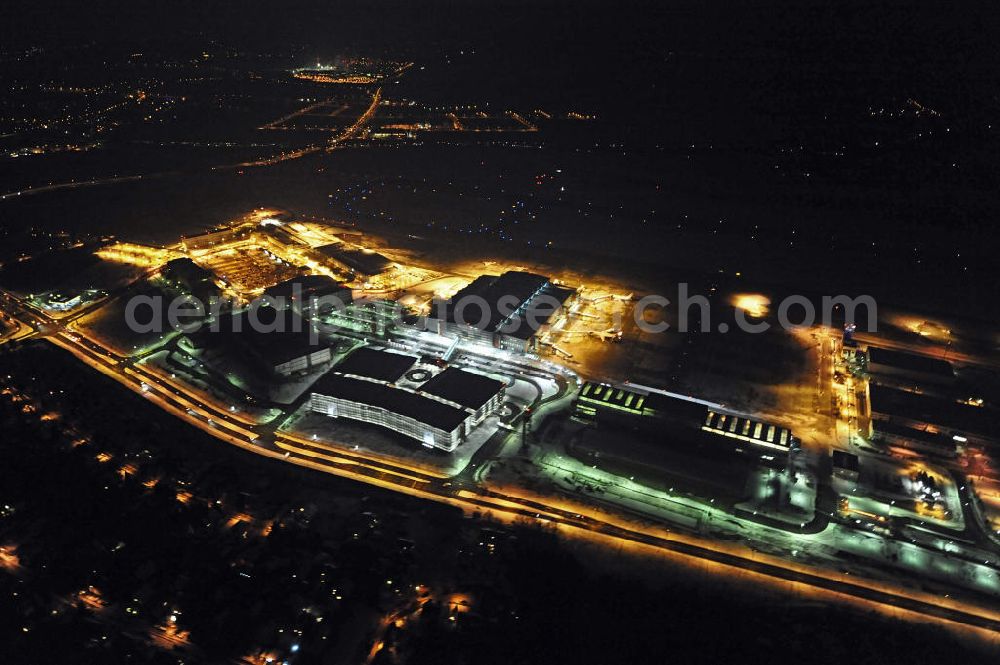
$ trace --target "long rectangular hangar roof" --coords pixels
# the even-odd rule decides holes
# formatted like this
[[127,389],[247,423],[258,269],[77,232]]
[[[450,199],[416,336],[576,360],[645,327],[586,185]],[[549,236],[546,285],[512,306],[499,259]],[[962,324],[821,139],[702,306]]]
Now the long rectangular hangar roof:
[[377,275],[387,270],[393,263],[388,258],[378,253],[344,247],[340,242],[317,247],[317,251],[345,265],[353,271],[368,276]]
[[360,376],[387,382],[394,383],[400,379],[417,361],[416,357],[387,351],[372,349],[368,347],[361,347],[350,354],[334,368],[335,372]]
[[1000,420],[996,411],[989,407],[976,407],[924,394],[913,393],[877,384],[870,384],[871,412],[889,417],[898,417],[931,424],[946,429],[973,433],[989,438],[996,437],[1000,431]]
[[504,388],[504,382],[481,375],[450,367],[431,378],[420,387],[420,391],[461,405],[473,409],[478,409],[487,403]]
[[330,372],[319,379],[311,390],[325,396],[342,399],[368,406],[382,408],[444,431],[452,431],[462,423],[468,416],[467,412],[461,409],[403,388],[398,388],[381,383],[345,376]]
[[956,443],[952,436],[922,428],[911,427],[891,421],[876,419],[872,421],[872,429],[876,436],[881,435],[895,436],[915,441],[953,449]]
[[648,395],[637,393],[633,391],[621,388],[617,388],[607,384],[592,382],[586,382],[581,389],[578,400],[584,402],[613,408],[636,415],[643,415],[645,402]]
[[792,444],[792,436],[791,431],[784,427],[752,419],[744,416],[717,412],[709,408],[702,429],[708,432],[734,438],[763,446],[788,450]]
[[345,305],[351,303],[351,291],[348,287],[325,275],[301,275],[276,284],[264,290],[264,294],[273,298],[292,298],[297,295],[307,300],[313,296],[318,297],[333,295],[340,297]]
[[903,370],[939,376],[946,378],[954,378],[954,373],[952,367],[946,360],[872,346],[868,346],[869,363],[888,366]]

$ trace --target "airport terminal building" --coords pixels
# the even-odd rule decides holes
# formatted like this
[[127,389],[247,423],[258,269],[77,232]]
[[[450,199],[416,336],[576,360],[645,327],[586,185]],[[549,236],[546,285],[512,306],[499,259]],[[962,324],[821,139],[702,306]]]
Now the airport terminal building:
[[576,290],[553,283],[547,277],[529,272],[509,271],[497,276],[483,274],[446,302],[437,303],[432,317],[427,320],[428,328],[437,333],[511,351],[526,352],[536,349],[538,336],[547,331],[577,294]]
[[504,399],[506,385],[501,381],[455,368],[448,368],[414,388],[396,384],[418,362],[416,357],[364,347],[355,351],[315,383],[311,390],[309,410],[334,418],[344,418],[381,426],[418,441],[426,447],[450,452],[455,450],[479,424],[499,409]]

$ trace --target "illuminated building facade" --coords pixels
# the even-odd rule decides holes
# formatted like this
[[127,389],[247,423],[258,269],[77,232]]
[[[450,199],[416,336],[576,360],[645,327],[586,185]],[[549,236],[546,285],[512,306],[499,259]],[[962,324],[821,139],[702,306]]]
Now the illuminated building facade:
[[446,369],[417,388],[399,386],[395,383],[415,364],[416,358],[394,353],[363,348],[350,355],[311,387],[309,409],[332,418],[344,418],[381,426],[420,442],[423,446],[451,452],[459,446],[478,425],[500,408],[505,394],[504,382],[453,368]]

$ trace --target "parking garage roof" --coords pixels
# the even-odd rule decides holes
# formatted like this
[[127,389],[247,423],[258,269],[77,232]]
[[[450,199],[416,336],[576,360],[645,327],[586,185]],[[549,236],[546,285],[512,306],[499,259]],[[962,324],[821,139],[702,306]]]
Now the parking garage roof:
[[416,357],[383,350],[378,350],[367,347],[362,347],[351,353],[334,368],[336,372],[364,377],[392,383],[398,381],[417,361]]
[[452,367],[451,366],[430,379],[421,386],[420,391],[459,404],[465,407],[477,410],[487,403],[504,388],[504,383],[498,380]]

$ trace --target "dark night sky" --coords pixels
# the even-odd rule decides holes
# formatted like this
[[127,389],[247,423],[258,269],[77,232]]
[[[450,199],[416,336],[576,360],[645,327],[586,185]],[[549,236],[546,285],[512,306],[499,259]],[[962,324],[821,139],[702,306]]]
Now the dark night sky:
[[[1000,15],[984,5],[963,8],[932,2],[749,2],[682,0],[670,2],[522,1],[483,2],[372,0],[365,2],[274,1],[214,2],[17,2],[0,9],[0,37],[7,52],[42,44],[68,60],[119,61],[130,53],[198,53],[206,44],[283,55],[287,64],[348,54],[404,59],[432,65],[426,75],[409,74],[398,90],[428,103],[463,104],[472,101],[504,108],[573,108],[596,113],[617,133],[604,138],[629,146],[641,171],[657,171],[657,149],[676,154],[695,144],[735,156],[701,180],[717,180],[713,193],[731,196],[734,210],[781,201],[841,222],[833,232],[847,238],[871,235],[909,269],[923,270],[961,258],[969,273],[953,273],[949,287],[981,292],[998,246],[989,221],[1000,215],[1000,172],[995,164],[1000,145],[1000,52],[996,48]],[[913,110],[909,99],[940,112],[939,119],[897,120],[887,114]],[[747,180],[726,171],[744,158],[763,165]],[[760,185],[776,162],[788,179]],[[908,265],[912,252],[940,253]],[[934,138],[914,141],[914,134],[932,129]],[[815,243],[822,251],[830,236],[822,234]],[[885,268],[886,282],[899,281]],[[808,224],[797,237],[809,239]]]
[[[789,109],[788,104],[826,104],[851,94],[867,95],[872,87],[935,95],[935,102],[965,110],[982,101],[995,102],[994,90],[977,87],[996,73],[998,55],[994,48],[998,15],[983,8],[961,12],[940,3],[793,2],[610,2],[430,1],[373,0],[366,2],[266,1],[222,2],[16,2],[4,3],[0,32],[7,50],[39,43],[62,46],[92,44],[125,50],[212,40],[244,48],[305,47],[307,52],[378,51],[418,59],[449,50],[476,49],[475,69],[500,99],[547,92],[612,107],[621,99],[653,108],[679,96],[703,97],[707,106],[742,102],[748,97],[770,115]],[[666,76],[683,66],[683,80],[697,83],[685,88],[668,87]],[[706,56],[692,65],[677,56],[686,52]]]
[[[467,47],[492,52],[491,67],[483,72],[494,81],[507,68],[517,72],[520,85],[543,87],[556,81],[570,88],[593,88],[594,75],[617,73],[616,77],[600,78],[602,92],[621,79],[635,95],[650,94],[634,83],[653,80],[672,53],[690,51],[745,56],[749,69],[718,78],[707,75],[702,84],[709,88],[770,77],[787,81],[792,88],[799,78],[825,73],[862,82],[878,77],[888,84],[910,81],[915,85],[960,86],[993,72],[998,58],[994,48],[998,15],[983,8],[961,12],[939,3],[900,2],[882,3],[756,2],[742,3],[683,0],[671,2],[519,1],[484,2],[373,0],[365,2],[270,1],[68,2],[4,2],[0,32],[6,50],[39,43],[66,45],[95,43],[131,48],[152,44],[211,39],[246,48],[286,44],[312,46],[318,50],[352,48],[366,51],[377,49],[411,55]],[[970,93],[964,90],[951,101],[960,105]]]

